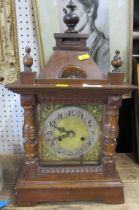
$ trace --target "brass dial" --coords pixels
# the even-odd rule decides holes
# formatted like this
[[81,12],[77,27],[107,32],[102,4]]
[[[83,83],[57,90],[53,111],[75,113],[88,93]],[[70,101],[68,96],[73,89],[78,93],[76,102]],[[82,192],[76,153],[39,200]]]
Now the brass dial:
[[79,107],[69,106],[68,107],[64,107],[57,110],[52,113],[47,119],[45,125],[45,135],[47,144],[52,151],[58,155],[65,158],[77,158],[82,156],[90,150],[94,145],[98,138],[99,134],[99,127],[96,120],[95,119],[89,112],[84,109]]

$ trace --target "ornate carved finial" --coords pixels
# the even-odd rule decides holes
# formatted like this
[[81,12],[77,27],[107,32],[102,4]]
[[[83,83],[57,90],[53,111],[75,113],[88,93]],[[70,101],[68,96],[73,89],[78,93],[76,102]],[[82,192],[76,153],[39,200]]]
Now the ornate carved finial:
[[121,51],[117,50],[115,52],[116,56],[115,54],[114,58],[111,63],[114,68],[112,72],[120,72],[120,69],[119,68],[122,64],[123,63],[120,56],[119,57],[120,52]]
[[30,54],[31,50],[31,48],[30,47],[26,47],[25,50],[26,54],[23,59],[24,69],[25,72],[30,72],[33,70],[31,68],[33,63],[33,59]]
[[65,32],[66,33],[77,33],[77,31],[75,31],[75,28],[79,21],[79,19],[78,15],[77,15],[73,12],[75,11],[77,7],[76,6],[73,2],[74,1],[70,0],[68,5],[65,7],[69,9],[69,14],[67,10],[67,9],[64,8],[63,10],[65,14],[64,18],[63,19],[64,23],[66,24],[68,28]]

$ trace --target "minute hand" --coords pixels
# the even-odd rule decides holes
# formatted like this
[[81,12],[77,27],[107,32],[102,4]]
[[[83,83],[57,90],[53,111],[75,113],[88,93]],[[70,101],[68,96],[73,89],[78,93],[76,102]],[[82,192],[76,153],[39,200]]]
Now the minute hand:
[[66,132],[65,128],[63,127],[54,127],[61,133]]
[[57,137],[58,141],[62,141],[63,139],[68,137],[67,134],[63,134],[63,135]]
[[71,130],[67,131],[67,129],[66,131],[64,127],[56,127],[57,131],[58,129],[60,133],[65,133],[63,135],[58,137],[59,138],[61,139],[59,140],[63,140],[63,138],[70,137],[71,137],[71,138],[75,136],[75,132]]
[[71,130],[65,130],[65,128],[63,127],[54,127],[58,130],[59,130],[60,133],[66,133],[69,137],[72,133],[72,135],[75,135],[75,132]]

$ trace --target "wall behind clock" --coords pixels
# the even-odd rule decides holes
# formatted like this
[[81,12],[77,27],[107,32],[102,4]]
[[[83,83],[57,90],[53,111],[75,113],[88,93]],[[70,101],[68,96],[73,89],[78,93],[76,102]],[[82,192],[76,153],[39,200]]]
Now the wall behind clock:
[[[0,154],[10,154],[23,152],[23,140],[22,136],[23,114],[23,110],[20,105],[20,100],[19,95],[15,94],[12,92],[8,90],[1,85],[0,86]],[[34,61],[33,68],[32,66],[33,71],[37,71],[39,70],[38,47],[35,30],[33,10],[32,5],[32,1],[30,0],[15,0],[16,8],[17,29],[18,41],[19,50],[20,62],[20,70],[23,71],[23,66],[22,62],[24,54],[24,50],[26,46],[31,46],[32,52],[31,50],[31,54],[33,57]]]
[[[23,152],[23,140],[22,135],[23,115],[23,110],[20,105],[20,100],[19,95],[13,93],[2,86],[0,86],[0,154],[17,154]],[[33,68],[32,66],[33,71],[39,71],[38,47],[35,29],[34,14],[33,15],[32,0],[15,0],[16,7],[17,27],[18,41],[20,60],[20,71],[23,71],[23,66],[22,62],[24,54],[24,50],[26,46],[31,46],[32,51],[30,52],[33,57],[34,61]],[[120,129],[120,137],[118,147],[118,151],[129,152],[129,147],[131,150],[130,143],[131,142],[130,135],[130,129],[131,125],[128,124],[128,130],[127,127]],[[131,111],[129,110],[126,112],[126,109],[130,109],[130,101],[125,100],[123,104],[122,110],[120,116],[121,116],[120,123],[123,124],[119,127],[125,126],[125,119],[124,113],[126,113],[126,123],[131,122],[130,117],[128,114]],[[122,149],[121,150],[121,145],[124,145]],[[124,143],[126,139],[126,144]],[[128,144],[128,148],[126,148],[127,146]]]

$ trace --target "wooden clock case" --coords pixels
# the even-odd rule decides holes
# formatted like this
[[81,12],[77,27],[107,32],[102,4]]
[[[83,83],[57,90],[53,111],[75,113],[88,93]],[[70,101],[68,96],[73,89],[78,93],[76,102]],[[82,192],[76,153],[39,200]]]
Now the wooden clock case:
[[[20,73],[20,78],[16,82],[7,85],[7,88],[16,93],[21,94],[21,104],[24,109],[24,120],[23,131],[25,155],[25,160],[16,185],[16,205],[33,205],[39,202],[87,201],[98,201],[112,204],[123,203],[124,201],[123,185],[116,170],[115,161],[115,151],[117,143],[116,141],[119,132],[118,121],[118,114],[122,101],[122,95],[130,92],[136,87],[123,83],[123,73],[118,72],[114,73],[109,73],[107,78],[103,77],[102,73],[98,68],[92,58],[81,61],[78,60],[78,56],[81,55],[88,54],[88,49],[86,46],[86,41],[89,35],[74,33],[64,33],[60,34],[55,34],[56,44],[53,54],[49,61],[38,77],[36,77],[36,73],[31,70],[33,60],[30,55],[30,48],[26,48],[26,55],[24,58],[24,65],[25,71]],[[37,106],[39,104],[61,104],[65,105],[94,104],[102,104],[106,106],[103,127],[103,137],[101,157],[98,165],[54,165],[44,166],[40,164],[38,153],[38,134],[36,114]],[[68,75],[71,70],[77,72],[81,72],[81,78],[68,79],[61,76],[62,75]],[[87,86],[83,86],[84,82]]]

